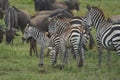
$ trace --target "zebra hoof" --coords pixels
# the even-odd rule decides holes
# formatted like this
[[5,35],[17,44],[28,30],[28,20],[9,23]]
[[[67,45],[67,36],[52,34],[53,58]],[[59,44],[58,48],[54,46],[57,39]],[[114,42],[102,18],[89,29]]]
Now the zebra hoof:
[[43,67],[45,65],[40,63],[39,62],[39,67]]

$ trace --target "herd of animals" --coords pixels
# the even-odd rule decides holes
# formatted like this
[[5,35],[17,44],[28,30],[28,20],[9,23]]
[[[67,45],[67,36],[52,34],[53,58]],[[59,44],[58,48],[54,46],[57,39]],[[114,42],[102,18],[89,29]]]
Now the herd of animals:
[[[68,62],[69,55],[72,53],[72,57],[73,55],[76,60],[77,66],[80,67],[84,65],[84,60],[85,50],[87,50],[87,44],[85,43],[89,43],[89,47],[91,50],[95,43],[91,31],[92,26],[94,26],[96,30],[96,36],[98,47],[99,66],[101,65],[102,59],[102,50],[104,46],[107,49],[108,53],[108,64],[110,60],[110,50],[117,51],[118,55],[120,55],[120,15],[114,16],[107,19],[106,21],[103,11],[97,7],[93,6],[87,6],[88,13],[83,17],[84,16],[76,16],[75,17],[71,10],[75,10],[79,11],[80,9],[80,3],[76,0],[68,0],[61,2],[59,2],[55,0],[33,0],[34,4],[35,10],[37,13],[34,15],[29,14],[29,12],[22,10],[10,5],[8,0],[0,0],[0,19],[4,20],[5,24],[5,32],[2,25],[0,25],[0,43],[2,43],[3,36],[5,33],[6,37],[6,44],[14,44],[13,41],[15,36],[19,36],[19,34],[17,34],[17,31],[21,31],[23,35],[22,40],[23,44],[25,40],[29,40],[30,42],[30,46],[29,53],[31,57],[33,51],[38,58],[38,55],[40,58],[39,66],[43,66],[44,64],[44,51],[46,47],[48,48],[48,52],[50,56],[52,64],[54,66],[57,62],[57,58],[59,54],[60,56],[61,63],[59,68],[63,68]],[[41,45],[40,51],[40,55],[39,55],[38,54],[37,47],[37,43]]]

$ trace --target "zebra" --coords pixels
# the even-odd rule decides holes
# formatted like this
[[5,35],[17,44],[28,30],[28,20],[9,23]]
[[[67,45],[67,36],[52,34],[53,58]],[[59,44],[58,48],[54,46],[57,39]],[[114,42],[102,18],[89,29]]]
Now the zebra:
[[[52,17],[52,23],[54,23],[50,26],[49,27],[53,27],[51,28],[49,29],[51,29],[54,30],[50,32],[54,32],[51,37],[51,38],[50,42],[52,46],[53,48],[54,46],[58,48],[59,48],[59,49],[61,52],[61,59],[63,63],[61,64],[63,65],[67,64],[68,53],[70,53],[70,50],[73,46],[74,52],[75,54],[77,59],[77,63],[78,67],[83,66],[84,62],[84,51],[83,46],[80,45],[83,45],[83,31],[85,30],[83,30],[81,25],[73,26],[70,24],[69,20],[61,20],[56,17]],[[56,56],[54,52],[56,52],[52,50],[50,53],[50,55],[54,54],[52,55]],[[52,62],[55,62],[57,61],[54,61],[52,58]],[[57,58],[55,57],[51,57],[55,59]],[[56,50],[55,48],[52,49]],[[52,28],[53,28],[55,28],[53,29]]]
[[94,6],[89,6],[89,5],[87,6],[88,12],[85,17],[83,21],[84,24],[88,26],[94,26],[96,30],[96,36],[98,47],[98,59],[99,57],[98,62],[98,66],[101,66],[102,59],[102,55],[103,47],[107,49],[108,58],[107,59],[108,63],[107,63],[109,66],[110,62],[110,51],[117,51],[118,55],[120,55],[120,24],[113,24],[108,22],[105,18],[104,14],[102,10]]
[[24,32],[23,38],[26,39],[30,38],[31,37],[35,39],[41,46],[40,53],[40,61],[39,66],[43,66],[44,65],[43,62],[44,56],[44,52],[45,46],[46,48],[49,44],[49,40],[50,41],[46,34],[46,32],[43,32],[43,31],[31,26],[27,25],[28,26],[30,26],[26,28]]
[[[86,42],[84,42],[86,44],[88,42],[88,39],[89,39],[89,48],[92,49],[94,46],[95,44],[95,42],[91,32],[91,28],[88,28],[88,26],[86,26],[86,25],[82,24],[82,20],[85,18],[83,16],[79,16],[79,17],[74,17],[70,20],[70,23],[73,26],[81,25],[82,24],[83,25],[85,31],[87,32],[86,35],[84,34],[84,38],[85,38],[84,41],[86,41]],[[85,50],[87,50],[87,48],[85,46],[83,46],[85,48]],[[85,36],[87,36],[85,37]],[[86,39],[86,40],[85,40]]]

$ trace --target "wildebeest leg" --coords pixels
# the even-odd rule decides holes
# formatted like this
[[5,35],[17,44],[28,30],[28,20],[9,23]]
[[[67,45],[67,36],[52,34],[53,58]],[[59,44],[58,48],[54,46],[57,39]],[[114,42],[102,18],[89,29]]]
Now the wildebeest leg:
[[44,59],[43,61],[44,57],[44,50],[45,46],[43,45],[41,45],[40,54],[40,61],[39,66],[43,66],[44,64],[43,65],[44,61],[43,63]]
[[37,47],[37,43],[35,39],[31,38],[29,38],[30,42],[30,47],[29,52],[30,56],[32,56],[32,52],[34,52],[36,57],[38,57]]
[[37,46],[36,40],[34,43],[35,43],[33,47],[33,50],[36,56],[37,57],[38,57]]
[[30,48],[29,51],[30,49],[29,53],[31,57],[32,55],[32,48],[33,50],[32,46],[32,42],[30,40]]
[[35,39],[31,38],[31,43],[32,49],[34,52],[36,57],[38,57],[37,48],[37,43]]
[[[23,35],[24,33],[24,28],[20,28],[20,29],[22,33]],[[22,36],[22,44],[23,44],[25,40]]]

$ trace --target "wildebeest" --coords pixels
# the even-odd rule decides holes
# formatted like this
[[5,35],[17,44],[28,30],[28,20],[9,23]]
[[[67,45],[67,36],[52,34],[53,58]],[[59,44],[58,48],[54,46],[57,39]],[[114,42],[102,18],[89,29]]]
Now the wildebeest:
[[34,0],[34,4],[35,8],[36,11],[49,10],[54,10],[60,8],[60,9],[64,9],[75,10],[73,9],[78,10],[79,10],[79,4],[78,0],[69,0],[62,2],[58,2],[55,0]]
[[21,30],[22,33],[24,33],[24,30],[28,22],[29,24],[30,22],[30,15],[24,11],[21,10],[16,8],[15,6],[10,6],[12,7],[9,7],[5,15],[5,19],[4,19],[7,30],[6,33],[6,42],[9,44],[14,38],[15,31],[13,30],[17,29]]
[[116,15],[108,18],[108,22],[115,23],[120,23],[120,15]]
[[3,16],[5,12],[8,8],[9,7],[9,3],[8,0],[0,0],[0,19],[3,19]]

